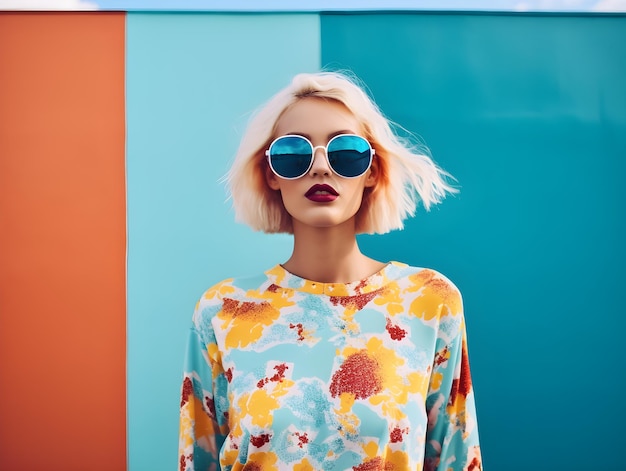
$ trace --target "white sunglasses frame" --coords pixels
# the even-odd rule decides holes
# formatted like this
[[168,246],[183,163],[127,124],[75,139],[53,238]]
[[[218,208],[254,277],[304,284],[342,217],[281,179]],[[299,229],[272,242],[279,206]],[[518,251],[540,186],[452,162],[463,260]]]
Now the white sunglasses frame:
[[[310,140],[303,136],[296,134],[289,134],[280,136],[273,140],[265,152],[269,167],[276,176],[282,179],[289,180],[294,180],[304,177],[310,170],[314,162],[316,150],[322,148],[329,168],[335,174],[342,178],[351,179],[358,178],[365,174],[370,169],[373,159],[375,156],[375,150],[371,145],[367,139],[356,134],[339,134],[333,137],[327,142],[326,146],[314,146]],[[368,165],[365,170],[361,174],[352,177],[344,176],[335,171],[335,170],[330,163],[327,149],[331,142],[341,137],[357,137],[362,139],[367,143],[370,150],[370,156]],[[299,137],[308,143],[312,149],[310,162],[308,167],[301,175],[294,177],[285,177],[281,175],[273,168],[270,155],[270,150],[277,141],[286,137]]]

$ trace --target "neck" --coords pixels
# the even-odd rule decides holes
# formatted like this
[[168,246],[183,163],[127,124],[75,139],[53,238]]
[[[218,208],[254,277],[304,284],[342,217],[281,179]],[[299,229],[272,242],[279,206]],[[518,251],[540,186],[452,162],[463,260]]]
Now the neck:
[[358,246],[355,233],[354,224],[346,224],[324,228],[319,228],[307,226],[303,227],[294,220],[294,247],[292,255],[283,265],[289,272],[306,279],[326,283],[346,283],[361,280],[377,272],[385,265],[362,254]]

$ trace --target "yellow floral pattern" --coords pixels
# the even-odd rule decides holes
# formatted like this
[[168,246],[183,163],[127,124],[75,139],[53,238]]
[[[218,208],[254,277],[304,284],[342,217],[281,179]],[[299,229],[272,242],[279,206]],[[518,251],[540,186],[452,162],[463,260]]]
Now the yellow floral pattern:
[[181,400],[179,455],[179,471],[225,470],[266,471],[289,469],[301,471],[323,470],[386,471],[415,470],[478,471],[482,468],[461,296],[457,288],[446,278],[435,271],[392,262],[377,274],[353,283],[321,283],[297,277],[278,265],[257,277],[225,280],[205,292],[196,306],[188,346]]

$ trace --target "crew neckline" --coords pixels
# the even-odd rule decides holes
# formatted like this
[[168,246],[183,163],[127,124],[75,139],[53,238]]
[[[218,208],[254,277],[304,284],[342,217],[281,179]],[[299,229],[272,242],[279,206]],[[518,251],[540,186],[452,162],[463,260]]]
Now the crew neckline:
[[406,265],[395,261],[391,261],[387,263],[377,272],[360,280],[344,283],[328,283],[315,281],[306,279],[292,273],[279,264],[275,266],[266,272],[272,284],[282,288],[289,289],[310,294],[322,294],[330,296],[356,296],[373,292],[382,288],[390,282],[393,278],[391,272],[396,268],[405,266]]

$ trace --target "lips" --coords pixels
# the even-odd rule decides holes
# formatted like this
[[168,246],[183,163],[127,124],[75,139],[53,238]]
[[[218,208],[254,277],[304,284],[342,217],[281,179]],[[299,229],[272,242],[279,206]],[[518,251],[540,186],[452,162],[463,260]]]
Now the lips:
[[330,202],[335,200],[340,194],[332,187],[328,185],[315,184],[306,192],[305,197],[312,201],[317,202]]

